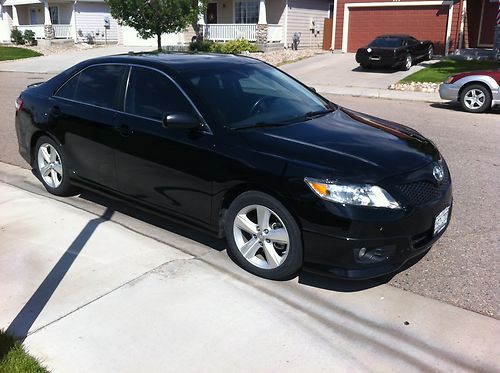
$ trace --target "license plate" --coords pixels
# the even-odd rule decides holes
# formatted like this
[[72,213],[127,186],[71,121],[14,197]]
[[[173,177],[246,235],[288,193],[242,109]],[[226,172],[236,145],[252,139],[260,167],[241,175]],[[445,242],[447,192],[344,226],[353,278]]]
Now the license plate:
[[435,220],[434,229],[434,236],[441,232],[446,226],[446,225],[448,221],[450,207],[448,206],[436,216]]

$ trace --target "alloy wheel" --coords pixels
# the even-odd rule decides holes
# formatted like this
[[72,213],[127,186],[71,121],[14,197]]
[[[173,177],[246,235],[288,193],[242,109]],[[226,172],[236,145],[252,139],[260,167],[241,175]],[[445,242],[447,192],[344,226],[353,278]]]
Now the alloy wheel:
[[433,47],[429,47],[428,54],[428,60],[431,60],[433,55]]
[[466,107],[472,110],[476,110],[482,107],[485,103],[486,98],[485,93],[478,89],[471,89],[465,93],[464,99],[464,103]]
[[47,143],[43,143],[38,149],[38,153],[37,157],[38,163],[38,170],[45,183],[50,187],[56,189],[61,185],[63,178],[63,168],[61,158],[55,147]]
[[279,267],[287,258],[289,251],[290,240],[288,231],[281,218],[273,210],[261,205],[250,205],[241,209],[237,214],[234,220],[233,227],[233,233],[235,242],[238,249],[244,258],[253,265],[262,269],[273,269]]
[[405,66],[406,70],[409,70],[411,68],[412,64],[412,60],[410,55],[409,54],[406,58]]

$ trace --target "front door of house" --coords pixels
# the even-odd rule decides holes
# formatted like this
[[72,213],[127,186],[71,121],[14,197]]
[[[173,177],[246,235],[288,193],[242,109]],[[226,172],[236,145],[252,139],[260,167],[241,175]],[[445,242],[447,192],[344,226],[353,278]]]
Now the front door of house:
[[213,3],[207,3],[207,23],[210,24],[217,24],[217,5],[219,4],[211,2]]
[[33,8],[30,8],[30,23],[31,25],[35,25],[38,24],[37,19],[37,10]]

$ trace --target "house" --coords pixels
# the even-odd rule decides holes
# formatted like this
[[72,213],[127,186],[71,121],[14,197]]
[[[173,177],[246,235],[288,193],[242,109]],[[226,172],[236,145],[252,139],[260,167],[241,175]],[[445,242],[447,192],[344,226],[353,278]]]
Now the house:
[[327,36],[331,42],[331,49],[353,52],[370,42],[377,34],[404,33],[410,34],[421,40],[432,40],[434,44],[436,53],[443,54],[451,53],[457,49],[473,47],[492,48],[497,15],[499,11],[499,0],[391,0],[336,0],[334,4],[332,28],[331,35],[328,35],[330,28],[327,28]]
[[[36,39],[69,39],[76,42],[86,40],[89,34],[96,41],[118,42],[118,24],[110,15],[109,9],[103,0],[8,0],[0,0],[0,42],[10,42],[10,30],[14,27],[23,32],[28,29],[34,31]],[[109,20],[109,28],[104,28],[105,19]]]
[[[301,39],[300,47],[305,48],[320,48],[323,43],[323,31],[324,19],[332,16],[333,0],[209,0],[206,13],[199,20],[205,39],[222,42],[242,38],[268,47],[281,48],[285,46],[291,46],[294,33],[300,33]],[[122,43],[129,46],[143,45],[154,46],[156,42],[154,39],[142,40],[129,28],[124,27]],[[182,44],[189,43],[194,33],[191,27],[183,33],[174,35],[166,35],[167,44],[175,43]]]

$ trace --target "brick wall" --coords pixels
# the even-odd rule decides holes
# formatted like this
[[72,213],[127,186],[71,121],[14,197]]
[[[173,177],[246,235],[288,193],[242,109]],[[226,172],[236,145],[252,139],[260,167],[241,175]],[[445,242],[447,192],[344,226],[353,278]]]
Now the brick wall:
[[[365,44],[378,35],[386,33],[405,33],[410,34],[420,39],[430,39],[436,44],[436,52],[443,52],[446,41],[446,31],[449,5],[438,5],[436,6],[398,6],[390,7],[350,8],[348,46],[348,51],[353,51],[358,47]],[[344,3],[370,2],[369,0],[338,0],[335,35],[335,49],[340,50],[342,46],[344,11]],[[456,0],[453,9],[450,38],[450,53],[458,47],[458,39],[460,24],[461,0]],[[401,0],[400,3],[408,0]],[[381,2],[377,0],[372,2]]]

